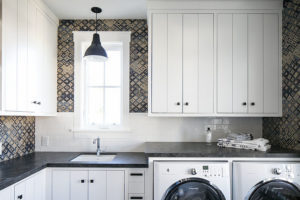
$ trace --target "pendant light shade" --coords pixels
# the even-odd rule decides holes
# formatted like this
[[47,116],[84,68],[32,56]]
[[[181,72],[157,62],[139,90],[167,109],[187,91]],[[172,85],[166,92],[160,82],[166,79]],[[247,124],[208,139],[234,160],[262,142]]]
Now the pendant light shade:
[[97,14],[101,13],[102,12],[101,8],[95,7],[91,8],[92,12],[96,14],[96,24],[95,28],[96,33],[93,35],[93,39],[91,44],[87,49],[84,55],[84,58],[89,60],[94,61],[105,62],[108,58],[107,54],[105,50],[101,44],[100,37],[98,33],[97,32]]
[[100,41],[100,37],[98,33],[96,33],[93,35],[93,39],[91,44],[88,48],[85,53],[84,58],[87,59],[95,61],[101,61],[105,62],[108,59],[107,54],[105,50],[102,46]]

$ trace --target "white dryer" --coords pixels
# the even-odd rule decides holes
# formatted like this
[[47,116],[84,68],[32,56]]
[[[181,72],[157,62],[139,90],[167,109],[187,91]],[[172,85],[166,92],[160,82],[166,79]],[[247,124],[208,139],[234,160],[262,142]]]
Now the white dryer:
[[296,200],[300,199],[300,163],[290,162],[233,162],[233,200]]
[[229,166],[229,162],[212,162],[182,161],[154,161],[154,200],[209,200],[230,200],[231,198],[230,194],[231,194]]

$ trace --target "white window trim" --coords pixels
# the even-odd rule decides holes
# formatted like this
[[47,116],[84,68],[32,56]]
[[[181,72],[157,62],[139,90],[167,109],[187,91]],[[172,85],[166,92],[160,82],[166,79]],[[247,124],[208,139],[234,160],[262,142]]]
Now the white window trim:
[[98,32],[100,36],[102,44],[106,42],[112,43],[114,42],[118,43],[122,43],[123,51],[123,64],[122,75],[123,73],[122,81],[123,89],[122,93],[123,97],[123,102],[122,107],[123,111],[122,122],[123,126],[121,128],[111,129],[89,129],[83,128],[82,120],[83,116],[83,102],[81,102],[84,85],[82,81],[84,73],[82,73],[83,67],[83,60],[81,55],[82,51],[82,43],[87,41],[91,41],[94,31],[73,31],[74,51],[74,126],[73,133],[87,133],[120,132],[130,132],[129,125],[129,67],[130,53],[130,49],[131,31],[104,31]]

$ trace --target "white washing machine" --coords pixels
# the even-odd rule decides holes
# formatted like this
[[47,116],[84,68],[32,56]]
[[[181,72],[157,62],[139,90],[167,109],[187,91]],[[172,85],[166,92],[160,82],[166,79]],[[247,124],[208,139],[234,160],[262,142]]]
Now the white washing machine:
[[231,194],[229,166],[229,162],[208,162],[186,161],[154,161],[154,200],[224,200],[231,200],[230,194]]
[[259,162],[261,163],[253,162],[233,162],[233,200],[296,200],[300,199],[300,163],[290,162]]

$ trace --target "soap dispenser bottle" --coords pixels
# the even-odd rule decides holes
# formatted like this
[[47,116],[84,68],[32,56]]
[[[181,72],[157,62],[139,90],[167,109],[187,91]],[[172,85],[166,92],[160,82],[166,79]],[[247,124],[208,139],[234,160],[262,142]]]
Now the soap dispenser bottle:
[[206,131],[206,143],[211,143],[212,141],[212,133],[210,127],[208,127]]

